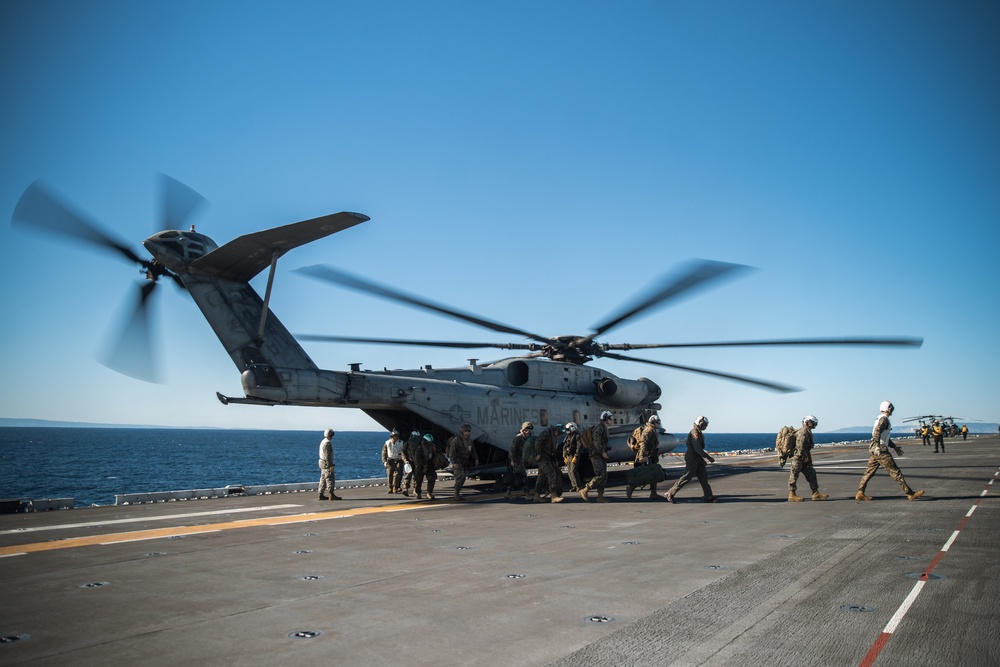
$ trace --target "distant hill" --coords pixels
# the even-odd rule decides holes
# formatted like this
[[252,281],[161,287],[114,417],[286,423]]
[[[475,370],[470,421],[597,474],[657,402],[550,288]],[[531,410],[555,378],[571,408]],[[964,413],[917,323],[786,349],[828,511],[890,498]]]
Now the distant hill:
[[17,427],[21,428],[30,427],[74,428],[175,428],[173,427],[154,426],[121,424],[111,424],[61,421],[34,419],[6,418],[0,418],[0,427]]

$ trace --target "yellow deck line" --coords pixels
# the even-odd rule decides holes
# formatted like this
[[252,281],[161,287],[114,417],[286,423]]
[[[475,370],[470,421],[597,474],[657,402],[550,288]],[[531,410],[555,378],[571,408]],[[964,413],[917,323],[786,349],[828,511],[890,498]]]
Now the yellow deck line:
[[185,535],[191,535],[237,529],[298,523],[351,517],[371,514],[431,508],[445,506],[441,503],[425,503],[416,502],[386,506],[337,511],[316,512],[304,514],[272,516],[195,526],[184,526],[104,534],[58,540],[0,547],[0,558],[38,552],[97,545],[104,545]]

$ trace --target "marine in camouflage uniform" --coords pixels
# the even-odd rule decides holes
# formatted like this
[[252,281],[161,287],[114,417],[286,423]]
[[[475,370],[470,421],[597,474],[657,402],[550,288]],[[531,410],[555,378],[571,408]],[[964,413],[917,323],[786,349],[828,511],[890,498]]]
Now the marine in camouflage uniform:
[[[651,465],[658,465],[659,455],[659,443],[657,430],[661,420],[653,414],[644,427],[639,438],[638,448],[635,459],[634,466]],[[650,499],[660,499],[664,497],[657,494],[657,483],[650,483]],[[626,493],[627,498],[631,498],[636,487],[627,486]]]
[[506,497],[510,499],[515,491],[523,494],[527,487],[527,474],[523,460],[523,454],[525,443],[532,436],[533,425],[529,420],[522,424],[520,432],[513,439],[508,458],[507,466],[509,475],[509,479],[506,490]]
[[[402,487],[402,492],[405,496],[409,496],[412,486],[415,467],[413,463],[416,449],[421,445],[422,439],[419,431],[412,431],[409,438],[403,447],[402,458],[404,465],[404,471]],[[405,472],[405,465],[410,464],[410,472]]]
[[566,427],[567,432],[563,442],[562,450],[565,463],[567,467],[567,472],[573,492],[578,492],[582,485],[577,471],[578,461],[578,456],[580,448],[580,436],[578,428],[574,422],[570,422]]
[[434,500],[433,492],[437,476],[434,466],[434,460],[436,453],[436,448],[432,434],[426,434],[411,452],[414,475],[414,487],[417,499],[422,499],[422,487],[424,478],[427,477],[427,495],[428,499]]
[[467,469],[471,466],[478,466],[478,458],[473,444],[470,438],[472,428],[470,424],[462,424],[458,434],[449,439],[448,443],[447,455],[452,464],[454,479],[454,500],[463,500],[460,492],[467,478]]
[[[607,478],[607,462],[609,458],[609,434],[608,427],[612,420],[611,412],[605,411],[600,422],[588,430],[590,438],[582,438],[583,449],[589,455],[595,476],[590,478],[580,491],[580,495],[584,500],[589,502],[588,495],[590,490],[596,489],[598,493],[597,502],[607,502],[604,495]],[[587,440],[591,440],[587,448]]]
[[913,491],[908,485],[889,451],[890,447],[902,456],[902,450],[890,439],[891,425],[889,418],[894,411],[894,407],[889,401],[885,401],[880,405],[881,413],[874,424],[868,464],[859,484],[856,500],[863,501],[869,501],[873,498],[866,495],[865,490],[868,482],[881,465],[901,487],[909,500],[914,500],[922,496],[924,491]]
[[704,416],[700,416],[689,433],[686,441],[685,464],[685,472],[674,484],[665,496],[670,503],[675,503],[674,495],[696,475],[704,494],[703,502],[714,503],[720,502],[713,494],[708,481],[706,462],[714,463],[714,458],[705,451],[705,441],[703,432],[707,427],[709,422]]
[[332,441],[335,434],[332,429],[326,429],[324,433],[324,438],[321,442],[319,448],[319,459],[318,464],[321,471],[321,477],[319,483],[319,500],[341,500],[342,498],[337,496],[334,491],[335,485],[335,472],[334,453]]
[[535,447],[536,454],[535,459],[538,465],[538,471],[535,488],[534,502],[543,502],[541,495],[545,486],[547,486],[553,503],[562,502],[562,479],[561,466],[557,465],[558,429],[550,426],[542,430],[540,434],[536,436]]
[[795,432],[795,449],[791,458],[791,468],[788,483],[789,493],[788,500],[795,502],[804,500],[797,495],[797,481],[800,473],[804,475],[812,491],[811,499],[815,501],[825,500],[830,496],[819,492],[817,478],[811,457],[811,451],[814,445],[814,439],[812,431],[818,424],[818,420],[811,415],[803,418],[802,427]]

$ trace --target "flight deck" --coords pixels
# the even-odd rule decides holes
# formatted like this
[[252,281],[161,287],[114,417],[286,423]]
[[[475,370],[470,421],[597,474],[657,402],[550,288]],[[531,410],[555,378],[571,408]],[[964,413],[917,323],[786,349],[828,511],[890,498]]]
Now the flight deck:
[[[813,451],[820,488],[830,500],[787,503],[788,467],[780,468],[775,454],[721,457],[708,470],[719,504],[703,504],[696,480],[680,491],[676,504],[651,500],[643,488],[626,500],[623,472],[611,472],[606,504],[587,503],[567,489],[563,504],[508,501],[485,481],[466,484],[468,502],[451,502],[451,482],[439,483],[434,501],[387,495],[385,485],[337,489],[344,501],[320,502],[313,493],[291,493],[0,515],[0,665],[212,664],[448,665],[477,662],[517,665],[1000,665],[1000,523],[997,503],[1000,436],[948,439],[948,453],[938,454],[914,440],[899,440],[906,453],[896,460],[910,485],[927,493],[912,503],[881,469],[868,486],[871,503],[853,500],[868,457],[865,445],[820,446]],[[669,456],[662,494],[680,474],[683,459]]]

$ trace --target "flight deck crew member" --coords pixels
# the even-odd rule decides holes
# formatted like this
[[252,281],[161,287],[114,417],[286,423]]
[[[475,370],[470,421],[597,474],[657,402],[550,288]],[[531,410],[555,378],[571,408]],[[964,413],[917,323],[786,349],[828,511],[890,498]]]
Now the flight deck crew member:
[[460,492],[467,478],[467,470],[470,466],[474,467],[479,465],[477,453],[471,439],[472,424],[465,423],[460,426],[459,433],[451,438],[448,442],[447,455],[452,464],[454,479],[454,500],[463,501]]
[[969,431],[967,425],[963,424],[961,428],[961,434],[964,440],[962,441],[967,440],[967,436]]
[[894,407],[890,401],[883,401],[880,407],[881,413],[874,424],[872,439],[869,450],[870,454],[867,468],[861,479],[856,497],[857,501],[869,501],[873,498],[864,494],[868,482],[881,465],[901,487],[909,500],[914,500],[922,496],[924,491],[913,491],[907,484],[902,474],[888,450],[892,448],[902,456],[902,450],[890,439],[891,423],[888,419],[894,411]]
[[573,492],[578,492],[582,485],[578,475],[577,468],[578,456],[580,448],[580,436],[578,427],[576,423],[571,422],[566,425],[566,435],[564,439],[562,448],[564,460],[567,467],[567,472]]
[[542,430],[536,438],[535,445],[536,459],[538,470],[535,487],[534,502],[544,502],[541,496],[544,488],[548,487],[552,503],[558,503],[563,501],[562,494],[562,479],[561,466],[557,465],[558,428],[551,426]]
[[600,423],[588,429],[581,439],[582,448],[589,454],[594,473],[593,477],[589,479],[580,491],[580,496],[589,503],[588,495],[590,490],[596,489],[598,491],[597,502],[608,502],[604,497],[607,475],[607,469],[606,465],[609,458],[609,429],[613,416],[609,410],[601,413]]
[[527,440],[533,435],[533,424],[529,421],[524,421],[519,432],[513,439],[509,453],[507,467],[510,474],[510,478],[505,494],[508,499],[512,497],[513,492],[517,491],[522,496],[527,488],[527,474],[523,458],[524,447]]
[[427,499],[434,500],[433,492],[437,476],[434,466],[434,460],[437,452],[432,434],[426,434],[412,451],[412,465],[414,472],[414,487],[417,499],[422,499],[422,486],[424,478],[427,477]]
[[818,424],[818,419],[810,414],[803,419],[802,427],[795,432],[795,449],[791,459],[792,463],[788,483],[789,491],[788,500],[794,502],[800,502],[804,499],[796,494],[797,482],[800,472],[804,475],[812,491],[811,499],[815,501],[825,500],[830,496],[819,492],[816,474],[811,457],[811,451],[814,445],[814,440],[812,431]]
[[[419,431],[414,430],[404,445],[401,457],[403,461],[404,469],[402,488],[403,495],[409,497],[412,486],[414,469],[413,464],[416,448],[420,446],[422,439],[421,435]],[[405,470],[409,466],[409,471]]]
[[705,416],[699,416],[687,437],[685,457],[685,472],[675,483],[668,492],[666,497],[669,502],[674,503],[674,497],[679,490],[690,481],[692,477],[697,476],[698,480],[702,487],[704,495],[704,502],[713,503],[721,502],[713,494],[707,478],[706,460],[710,463],[714,463],[714,458],[705,452],[705,441],[703,433],[709,423]]
[[335,474],[334,453],[332,441],[335,434],[334,429],[326,429],[324,433],[324,438],[321,442],[319,448],[319,466],[321,470],[321,477],[319,483],[319,500],[342,500],[342,498],[337,496],[334,491],[335,483]]
[[[634,464],[635,466],[650,465],[658,465],[659,451],[658,428],[660,424],[660,418],[656,415],[652,415],[643,429],[640,436]],[[650,499],[663,499],[657,492],[657,483],[650,483]],[[627,486],[626,497],[631,498],[636,487]]]
[[944,429],[939,421],[935,421],[932,430],[934,438],[935,453],[937,453],[940,445],[940,452],[945,452],[944,437]]
[[922,424],[921,429],[922,443],[925,447],[930,445],[930,430],[927,424]]
[[403,463],[402,454],[405,443],[403,442],[397,429],[393,429],[388,440],[383,445],[381,456],[383,464],[387,471],[388,487],[387,493],[392,494],[401,492],[403,468]]

